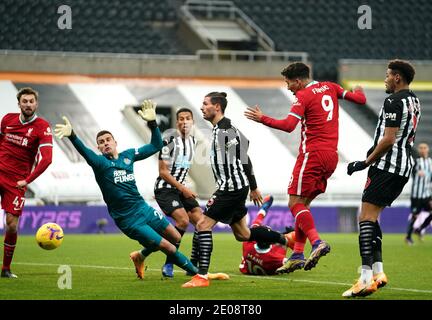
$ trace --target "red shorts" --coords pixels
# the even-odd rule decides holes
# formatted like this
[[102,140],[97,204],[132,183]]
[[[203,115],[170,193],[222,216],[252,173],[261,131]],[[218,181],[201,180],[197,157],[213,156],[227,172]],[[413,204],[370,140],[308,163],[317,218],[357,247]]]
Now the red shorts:
[[301,196],[306,198],[313,199],[320,194],[325,192],[328,180],[335,170],[338,163],[338,154],[334,151],[317,151],[315,152],[310,152],[303,154],[299,154],[292,174],[288,188],[288,194]]
[[27,188],[21,190],[16,187],[16,182],[22,179],[17,179],[12,181],[10,178],[6,178],[3,173],[0,172],[0,188],[1,206],[4,211],[13,215],[17,216],[21,215],[25,200],[25,192]]

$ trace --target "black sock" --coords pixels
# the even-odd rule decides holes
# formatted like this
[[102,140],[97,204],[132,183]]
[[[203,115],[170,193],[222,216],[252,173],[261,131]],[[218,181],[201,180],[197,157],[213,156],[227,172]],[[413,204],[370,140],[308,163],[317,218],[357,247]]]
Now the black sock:
[[379,224],[377,220],[375,223],[374,236],[372,243],[373,253],[373,262],[382,262],[382,232]]
[[286,243],[286,240],[283,234],[280,233],[272,230],[270,228],[263,226],[257,226],[259,227],[251,228],[250,231],[250,237],[248,241],[253,241],[271,243],[279,243],[283,245],[287,244]]
[[198,232],[196,229],[194,232],[192,243],[191,257],[190,260],[191,261],[193,265],[198,266],[199,256],[199,245]]
[[359,238],[359,245],[360,253],[362,260],[362,266],[368,266],[372,269],[373,259],[373,251],[372,244],[374,233],[375,223],[371,221],[363,221],[359,223],[359,231],[360,229]]
[[408,224],[407,230],[407,234],[406,236],[409,240],[410,239],[413,231],[413,226],[417,217],[417,215],[412,214],[411,218]]
[[[175,244],[176,248],[178,249],[180,245],[181,241],[181,239],[183,236],[185,232],[185,230],[180,229],[176,226],[175,225],[175,229],[179,232],[181,236],[180,240],[176,243]],[[167,255],[166,258],[165,264],[173,264],[174,262],[171,256],[172,255]]]
[[202,275],[206,275],[208,272],[213,246],[212,231],[200,231],[202,232],[198,232],[199,248],[199,269],[198,273]]

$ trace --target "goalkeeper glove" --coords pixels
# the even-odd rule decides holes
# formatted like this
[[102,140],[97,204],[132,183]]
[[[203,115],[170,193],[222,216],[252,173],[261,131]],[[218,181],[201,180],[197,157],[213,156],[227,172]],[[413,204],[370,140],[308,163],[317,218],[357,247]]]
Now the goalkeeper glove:
[[348,175],[352,175],[352,173],[366,169],[368,166],[366,163],[366,161],[356,161],[349,163],[349,164],[347,168],[347,173]]
[[156,119],[156,112],[155,112],[157,104],[151,100],[144,100],[141,106],[141,110],[138,111],[138,113],[142,118],[148,122],[157,120]]
[[64,137],[70,137],[72,134],[72,126],[70,122],[66,116],[63,116],[62,119],[64,120],[65,124],[57,124],[55,125],[55,129],[54,131],[57,138],[61,139]]

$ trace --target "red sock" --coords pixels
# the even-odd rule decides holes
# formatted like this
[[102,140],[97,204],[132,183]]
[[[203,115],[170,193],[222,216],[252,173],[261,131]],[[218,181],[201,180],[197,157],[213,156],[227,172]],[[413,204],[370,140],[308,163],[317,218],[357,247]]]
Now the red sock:
[[4,246],[3,265],[2,270],[10,270],[10,266],[13,256],[17,240],[17,233],[7,232],[5,234],[4,242]]
[[304,232],[299,228],[298,223],[295,223],[295,242],[293,250],[294,253],[302,253],[304,252],[304,248],[306,241],[307,238]]
[[302,230],[309,240],[311,244],[320,239],[319,235],[315,227],[314,222],[312,215],[310,211],[304,204],[299,203],[295,205],[291,210],[296,222],[296,226],[298,225],[301,230]]
[[251,226],[252,227],[260,226],[262,223],[265,217],[265,214],[261,214],[259,211],[256,217]]

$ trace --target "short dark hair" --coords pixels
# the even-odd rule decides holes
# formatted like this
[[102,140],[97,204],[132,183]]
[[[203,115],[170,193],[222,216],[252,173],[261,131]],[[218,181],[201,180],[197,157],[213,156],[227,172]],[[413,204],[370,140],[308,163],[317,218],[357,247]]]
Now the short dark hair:
[[407,84],[410,84],[414,78],[415,72],[415,70],[413,66],[407,61],[400,60],[398,59],[394,59],[396,60],[391,60],[388,64],[388,69],[389,69],[395,74],[399,74],[404,80]]
[[193,120],[193,114],[192,110],[189,110],[191,109],[184,107],[182,107],[176,111],[176,117],[177,121],[178,119],[179,114],[183,112],[187,112],[191,114]]
[[212,98],[210,99],[212,104],[215,104],[219,103],[220,104],[222,109],[222,113],[224,113],[227,105],[227,98],[226,100],[227,94],[224,92],[210,92],[204,97],[208,97]]
[[285,67],[281,73],[285,78],[292,79],[298,78],[302,79],[306,79],[310,78],[310,67],[305,64],[301,62],[294,62]]
[[17,94],[18,103],[19,101],[20,103],[20,99],[22,95],[33,95],[35,96],[35,100],[38,101],[38,92],[32,88],[30,87],[23,87],[25,88],[21,88]]
[[114,140],[114,137],[112,133],[106,130],[101,130],[103,131],[99,131],[96,136],[96,142],[99,143],[97,142],[99,137],[106,134],[110,134]]

